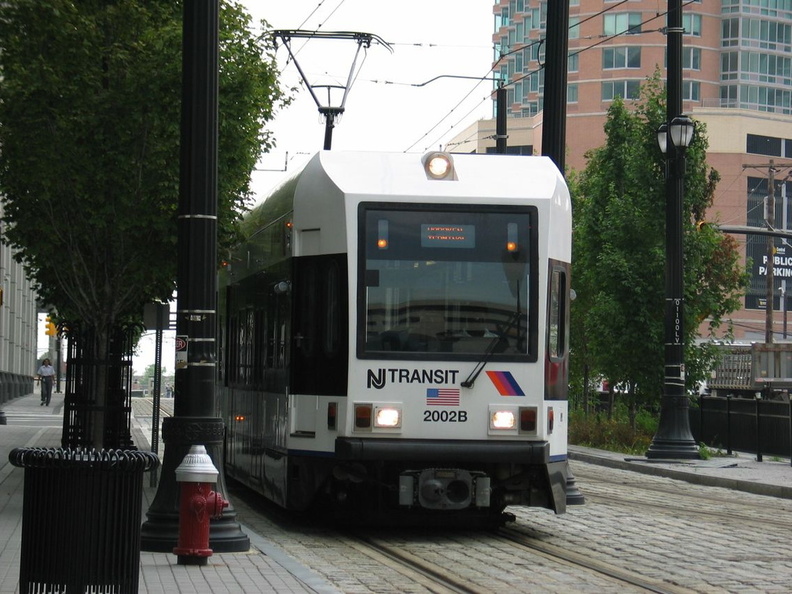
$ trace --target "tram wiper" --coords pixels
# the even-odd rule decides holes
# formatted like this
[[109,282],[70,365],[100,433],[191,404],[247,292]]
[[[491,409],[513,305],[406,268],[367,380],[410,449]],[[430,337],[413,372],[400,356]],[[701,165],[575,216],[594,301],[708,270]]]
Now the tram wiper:
[[471,373],[460,385],[465,388],[471,388],[477,378],[488,362],[498,345],[515,325],[522,315],[518,301],[518,308],[511,317],[508,324],[501,334],[494,336],[480,360],[476,365]]

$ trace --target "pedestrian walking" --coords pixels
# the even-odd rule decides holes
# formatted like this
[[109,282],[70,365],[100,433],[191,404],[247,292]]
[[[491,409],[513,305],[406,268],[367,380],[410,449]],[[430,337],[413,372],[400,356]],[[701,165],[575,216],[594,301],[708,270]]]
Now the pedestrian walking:
[[49,359],[44,359],[43,363],[38,369],[37,374],[41,383],[41,402],[40,406],[49,406],[51,398],[54,375],[55,375],[55,369],[53,368]]

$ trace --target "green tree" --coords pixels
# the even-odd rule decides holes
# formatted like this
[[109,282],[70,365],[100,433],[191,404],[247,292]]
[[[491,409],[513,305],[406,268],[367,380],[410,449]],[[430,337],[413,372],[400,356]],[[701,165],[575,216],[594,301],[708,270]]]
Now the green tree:
[[[124,325],[140,320],[144,303],[171,298],[176,276],[176,218],[179,188],[182,4],[168,0],[48,0],[14,0],[0,3],[0,190],[4,202],[5,240],[20,251],[18,256],[37,286],[41,301],[57,312],[57,319],[72,329],[89,330],[94,339],[93,355],[102,362],[108,339]],[[222,2],[221,17],[218,215],[221,245],[233,244],[242,209],[250,197],[249,176],[262,151],[270,148],[271,138],[264,126],[283,97],[277,85],[273,49],[250,33],[250,16],[235,2]],[[99,378],[95,397],[100,405],[104,402],[107,380]]]
[[[156,368],[155,364],[149,364],[145,369],[140,377],[141,383],[147,389],[153,381],[156,375]],[[163,367],[161,370],[161,376],[167,376],[167,370]]]
[[[573,184],[574,228],[573,238],[574,286],[577,296],[572,308],[573,326],[580,329],[577,340],[586,342],[572,345],[576,353],[580,344],[587,369],[627,388],[631,410],[642,403],[658,402],[663,380],[664,350],[665,190],[663,157],[656,143],[656,129],[665,119],[664,93],[658,75],[644,83],[640,99],[629,110],[622,99],[615,100],[608,112],[605,145],[587,153],[588,165]],[[708,320],[710,331],[722,325],[725,315],[737,308],[748,277],[741,267],[735,241],[712,226],[698,227],[711,205],[719,174],[706,165],[707,136],[705,126],[699,121],[692,145],[688,150],[684,200],[685,332],[687,381],[690,388],[702,377],[711,357],[707,348],[694,345],[701,321]]]

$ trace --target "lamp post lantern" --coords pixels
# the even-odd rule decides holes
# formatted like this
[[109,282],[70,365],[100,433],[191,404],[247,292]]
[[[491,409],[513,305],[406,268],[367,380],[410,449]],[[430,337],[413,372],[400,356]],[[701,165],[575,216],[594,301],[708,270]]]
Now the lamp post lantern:
[[666,297],[665,320],[665,357],[664,382],[660,418],[658,429],[646,454],[647,458],[695,459],[700,456],[691,432],[688,413],[689,405],[685,387],[683,318],[684,314],[683,269],[683,209],[685,162],[685,152],[693,137],[695,127],[693,121],[685,116],[676,116],[668,123],[662,123],[657,132],[657,139],[661,150],[667,157],[666,184]]

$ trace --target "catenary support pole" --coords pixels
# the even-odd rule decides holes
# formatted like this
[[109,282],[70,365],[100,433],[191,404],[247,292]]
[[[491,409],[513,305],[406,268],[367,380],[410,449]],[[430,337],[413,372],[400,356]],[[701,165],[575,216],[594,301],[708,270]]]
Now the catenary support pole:
[[[178,216],[177,281],[178,292],[174,415],[163,422],[164,459],[161,480],[141,531],[141,548],[146,551],[171,552],[177,544],[179,525],[179,491],[175,478],[175,470],[193,445],[204,445],[215,465],[221,470],[217,483],[219,492],[227,493],[222,471],[224,422],[215,416],[216,317],[217,263],[217,179],[219,0],[184,0],[180,194]],[[236,512],[230,505],[222,519],[213,522],[210,531],[211,548],[217,552],[236,552],[249,550],[249,540],[236,521]]]
[[543,111],[542,154],[551,158],[561,172],[565,174],[565,153],[568,53],[569,17],[569,1],[554,1],[547,4],[547,18],[545,80]]
[[507,154],[507,141],[508,137],[507,130],[507,99],[508,93],[506,88],[501,83],[496,92],[496,154]]

